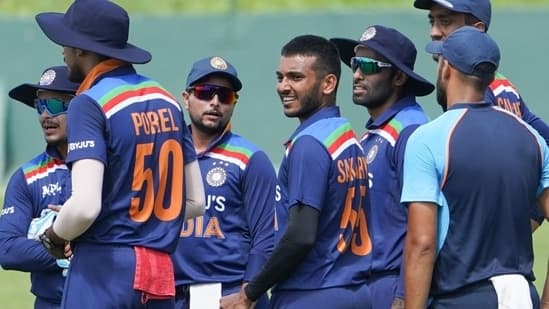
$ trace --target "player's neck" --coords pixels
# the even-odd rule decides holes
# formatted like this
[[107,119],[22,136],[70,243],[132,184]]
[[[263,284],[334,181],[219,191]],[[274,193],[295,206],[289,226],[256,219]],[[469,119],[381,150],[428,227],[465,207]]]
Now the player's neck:
[[191,133],[195,150],[197,153],[201,153],[207,150],[211,143],[218,135],[219,134],[213,134],[201,131],[194,127],[193,127]]

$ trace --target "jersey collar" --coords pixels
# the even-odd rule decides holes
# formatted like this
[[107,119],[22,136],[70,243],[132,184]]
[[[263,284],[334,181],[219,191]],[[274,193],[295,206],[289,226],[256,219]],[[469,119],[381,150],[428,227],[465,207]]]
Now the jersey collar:
[[380,127],[389,121],[398,113],[405,108],[412,106],[417,104],[415,96],[405,96],[396,102],[386,110],[377,118],[374,120],[370,118],[366,124],[366,129],[375,129]]

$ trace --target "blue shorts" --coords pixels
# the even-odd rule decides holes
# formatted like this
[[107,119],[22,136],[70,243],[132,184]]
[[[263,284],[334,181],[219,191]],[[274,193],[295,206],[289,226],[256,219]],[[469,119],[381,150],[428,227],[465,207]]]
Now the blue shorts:
[[381,309],[390,309],[396,293],[397,287],[400,277],[397,271],[395,272],[389,272],[385,274],[381,274],[377,275],[374,273],[368,280],[368,285],[370,290],[372,303],[372,308]]
[[[177,286],[176,290],[175,309],[189,309],[190,304],[189,301],[189,285],[185,285],[181,286]],[[240,284],[222,284],[222,296],[224,296],[240,292],[241,286]],[[267,295],[263,295],[258,299],[254,308],[259,309],[269,309],[269,299]]]
[[[434,297],[429,309],[448,309],[453,308],[482,309],[498,309],[498,301],[496,292],[492,284],[488,279],[487,280],[469,285],[454,292]],[[534,308],[539,308],[540,304],[539,296],[533,284],[530,281],[530,291],[533,307]]]
[[77,243],[73,251],[74,253],[66,280],[61,308],[71,309],[76,308],[82,309],[133,308],[174,308],[174,298],[163,300],[151,300],[144,304],[140,301],[142,293],[133,289],[135,269],[135,255],[134,248],[129,246],[99,245],[84,243]]
[[272,293],[270,308],[275,309],[288,309],[303,308],[326,309],[368,309],[373,308],[371,305],[371,298],[369,288],[366,283],[361,285],[329,288],[314,290],[277,290]]

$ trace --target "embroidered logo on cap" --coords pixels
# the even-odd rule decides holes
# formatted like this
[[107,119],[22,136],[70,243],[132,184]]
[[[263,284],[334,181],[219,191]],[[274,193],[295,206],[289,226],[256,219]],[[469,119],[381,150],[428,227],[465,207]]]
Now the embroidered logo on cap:
[[56,76],[56,72],[54,70],[50,69],[43,73],[43,74],[40,79],[39,84],[40,85],[49,85],[54,81]]
[[374,27],[368,27],[361,36],[360,39],[360,41],[366,41],[372,39],[376,34],[376,28]]
[[220,57],[215,56],[217,57],[212,57],[210,61],[210,65],[214,68],[220,70],[226,70],[228,66],[225,60]]

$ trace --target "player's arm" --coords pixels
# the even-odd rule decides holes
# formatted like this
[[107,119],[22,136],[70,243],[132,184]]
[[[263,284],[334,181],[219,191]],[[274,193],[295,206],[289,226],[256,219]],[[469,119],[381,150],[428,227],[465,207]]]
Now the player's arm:
[[438,205],[442,205],[443,198],[440,189],[441,185],[439,180],[441,173],[437,167],[443,159],[434,157],[432,153],[439,153],[431,147],[444,147],[443,143],[434,143],[436,136],[431,136],[438,129],[422,127],[417,129],[410,137],[405,149],[401,201],[408,206],[408,225],[404,253],[404,276],[405,298],[405,308],[418,309],[426,308],[428,300],[437,249],[437,223]]
[[413,202],[409,204],[408,221],[408,230],[406,238],[405,249],[404,253],[405,269],[404,283],[405,287],[405,307],[411,309],[422,309],[426,308],[427,304],[436,254],[436,230],[438,206],[432,203],[424,202]]
[[61,209],[51,229],[52,237],[58,237],[64,240],[69,241],[74,239],[84,233],[91,225],[95,220],[99,214],[101,209],[101,200],[104,169],[103,163],[94,159],[82,159],[73,163],[71,172],[72,186],[72,195],[65,203]]
[[27,234],[30,223],[33,217],[33,200],[22,171],[19,169],[12,175],[6,188],[2,215],[0,218],[0,265],[7,270],[15,270],[28,272],[41,271],[49,271],[59,269],[56,264],[55,260],[44,248],[38,241],[27,238]]
[[541,301],[541,309],[549,309],[549,258],[548,261],[546,278],[545,282],[542,296]]
[[205,210],[205,191],[199,166],[198,162],[199,161],[195,160],[185,165],[185,189],[186,197],[185,216],[185,220],[203,215]]
[[244,277],[244,281],[249,281],[259,272],[273,250],[274,244],[274,227],[273,223],[275,203],[275,190],[277,181],[275,172],[271,162],[263,151],[257,151],[250,159],[242,178],[242,189],[246,220],[250,236],[250,246],[246,270]]
[[319,212],[313,208],[303,204],[297,204],[290,209],[287,229],[260,273],[247,285],[244,291],[248,299],[255,301],[270,288],[277,283],[289,277],[307,255],[313,246],[316,239],[316,234],[319,217]]
[[[315,243],[320,210],[323,205],[328,185],[330,165],[332,161],[330,156],[321,143],[311,136],[301,136],[294,142],[287,159],[288,165],[288,204],[284,206],[289,208],[289,216],[286,230],[263,269],[246,287],[244,291],[248,299],[255,300],[275,284],[282,282],[289,277],[307,255]],[[313,180],[315,185],[310,185]]]

